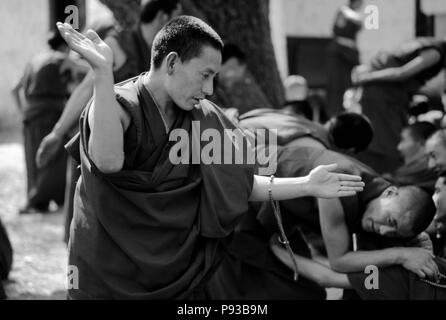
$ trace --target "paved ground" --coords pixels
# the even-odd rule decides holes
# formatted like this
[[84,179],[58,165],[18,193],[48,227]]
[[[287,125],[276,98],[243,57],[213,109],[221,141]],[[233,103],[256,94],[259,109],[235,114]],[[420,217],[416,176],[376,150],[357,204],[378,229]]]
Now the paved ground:
[[25,202],[25,172],[23,154],[23,146],[19,142],[9,142],[0,144],[0,217],[6,226],[14,251],[14,258],[13,267],[9,279],[4,284],[9,299],[65,299],[65,279],[67,254],[65,245],[63,241],[63,218],[61,213],[57,212],[46,215],[36,214],[18,216],[17,211]]

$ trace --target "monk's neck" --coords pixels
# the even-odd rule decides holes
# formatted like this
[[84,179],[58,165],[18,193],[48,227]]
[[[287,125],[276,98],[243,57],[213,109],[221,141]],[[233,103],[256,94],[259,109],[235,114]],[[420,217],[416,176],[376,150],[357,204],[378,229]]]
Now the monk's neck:
[[153,73],[149,73],[149,74],[145,76],[144,85],[148,90],[151,94],[154,101],[160,110],[161,114],[169,128],[171,127],[176,117],[178,110],[174,103],[166,91],[161,79],[158,80],[156,75],[154,77]]

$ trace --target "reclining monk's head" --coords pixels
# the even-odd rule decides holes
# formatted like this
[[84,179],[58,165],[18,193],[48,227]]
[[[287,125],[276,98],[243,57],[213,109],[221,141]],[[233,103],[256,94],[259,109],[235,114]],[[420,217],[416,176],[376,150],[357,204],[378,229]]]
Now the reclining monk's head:
[[378,197],[369,202],[362,219],[362,227],[365,231],[379,234],[386,237],[405,238],[410,238],[417,235],[426,229],[432,220],[436,211],[435,206],[429,194],[418,187],[412,186],[406,186],[402,187],[390,186],[383,191]]

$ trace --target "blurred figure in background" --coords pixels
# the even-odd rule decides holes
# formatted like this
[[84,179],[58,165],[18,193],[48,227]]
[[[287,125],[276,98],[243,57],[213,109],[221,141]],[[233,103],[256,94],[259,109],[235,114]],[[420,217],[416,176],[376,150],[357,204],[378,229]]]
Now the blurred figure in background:
[[2,223],[0,218],[0,300],[6,299],[6,295],[3,288],[2,281],[7,279],[12,266],[13,252],[9,238],[5,228]]
[[440,129],[430,136],[426,142],[426,154],[428,158],[428,166],[433,169],[438,176],[446,172],[446,134],[444,129]]
[[219,73],[214,95],[209,99],[222,108],[235,108],[239,110],[239,115],[251,110],[259,108],[272,108],[271,104],[247,68],[245,53],[237,46],[231,44],[226,44],[223,50],[222,57],[222,67]]
[[362,27],[362,18],[359,12],[363,4],[363,0],[350,0],[348,5],[340,8],[337,14],[333,28],[333,33],[334,37],[328,49],[328,84],[327,89],[328,111],[330,117],[343,111],[343,96],[345,91],[352,86],[351,78],[351,74],[353,67],[359,64],[359,52],[357,46],[357,35]]
[[428,233],[431,237],[433,244],[434,253],[439,256],[446,258],[446,192],[446,174],[442,174],[437,180],[435,186],[435,191],[433,196],[433,200],[435,204],[437,209],[436,214],[433,221],[427,230]]
[[403,164],[398,154],[397,147],[402,129],[407,125],[409,107],[412,96],[418,92],[429,80],[436,76],[443,70],[446,60],[446,43],[445,39],[423,38],[418,38],[400,45],[396,50],[388,52],[380,52],[374,57],[369,65],[362,65],[355,68],[352,73],[352,79],[355,85],[362,86],[363,90],[360,102],[363,112],[370,120],[375,129],[375,137],[368,150],[359,155],[358,159],[374,168],[380,173],[391,172]]
[[399,168],[394,172],[386,177],[389,180],[398,185],[415,185],[422,188],[431,193],[433,192],[436,176],[433,170],[428,168],[428,161],[425,152],[425,148],[426,140],[436,131],[436,127],[432,123],[426,122],[417,122],[404,128],[401,134],[401,140],[397,147],[397,148],[404,160],[404,165]]
[[308,91],[309,91],[307,82],[305,78],[301,76],[297,75],[291,75],[286,78],[284,82],[285,92],[285,99],[286,99],[283,110],[286,110],[296,114],[301,115],[310,120],[313,120],[314,116],[313,113],[314,113],[313,109],[308,100]]
[[[26,66],[24,74],[18,84],[14,87],[12,92],[16,102],[23,115],[23,126],[27,179],[27,204],[19,211],[21,213],[44,212],[48,211],[51,199],[59,206],[63,205],[64,198],[66,155],[61,145],[55,152],[55,156],[45,167],[37,168],[35,161],[37,149],[43,138],[49,133],[64,109],[65,104],[70,94],[69,85],[73,80],[73,76],[69,69],[63,70],[67,64],[69,49],[62,37],[57,32],[52,34],[48,42],[50,50],[35,56]],[[25,99],[23,103],[21,98],[22,91]]]

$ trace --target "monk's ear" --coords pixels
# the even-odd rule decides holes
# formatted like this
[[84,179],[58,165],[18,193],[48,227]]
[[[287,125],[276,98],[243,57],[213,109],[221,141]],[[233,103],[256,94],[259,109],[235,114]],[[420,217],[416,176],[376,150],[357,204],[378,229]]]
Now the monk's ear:
[[383,193],[384,198],[385,197],[388,197],[396,195],[398,192],[398,188],[395,186],[391,186],[387,188],[386,188]]
[[170,76],[171,75],[175,72],[175,69],[180,61],[178,54],[175,52],[171,52],[167,55],[166,60],[166,64],[167,72]]

